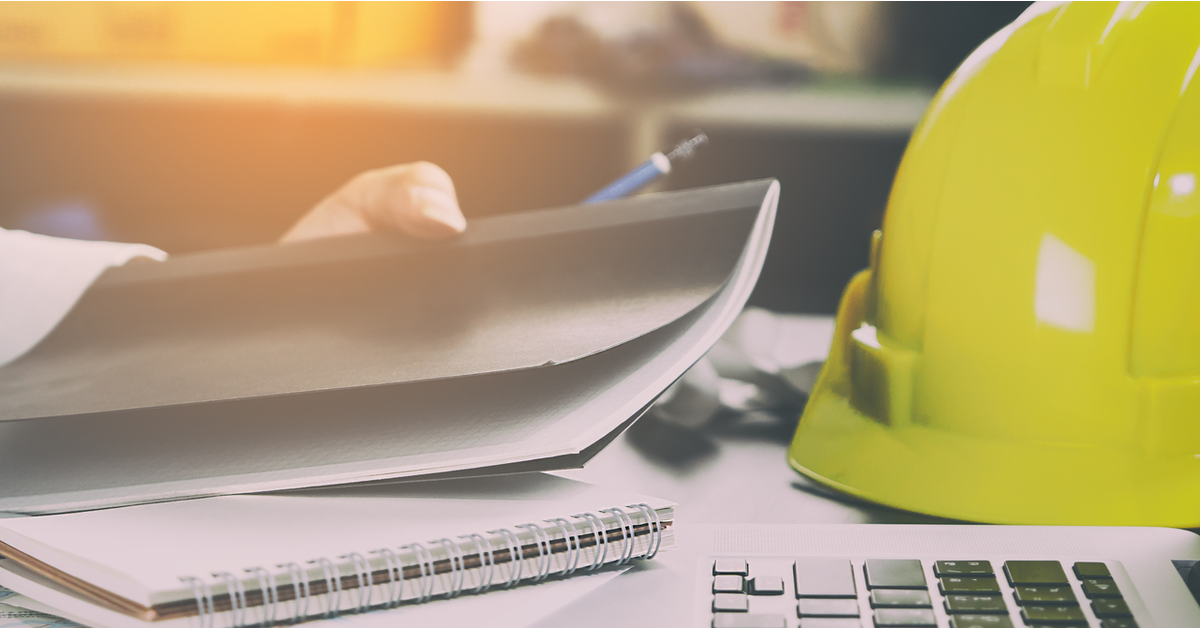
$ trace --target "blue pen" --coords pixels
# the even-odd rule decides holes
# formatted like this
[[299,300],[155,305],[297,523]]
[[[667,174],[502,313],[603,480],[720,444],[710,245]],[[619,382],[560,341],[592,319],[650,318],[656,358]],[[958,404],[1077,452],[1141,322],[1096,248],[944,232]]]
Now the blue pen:
[[665,155],[661,152],[654,153],[648,160],[586,199],[584,203],[600,202],[624,197],[634,193],[660,177],[670,172],[673,161],[687,159],[693,156],[697,147],[707,142],[708,138],[703,132],[697,131],[695,136],[681,142],[671,151]]

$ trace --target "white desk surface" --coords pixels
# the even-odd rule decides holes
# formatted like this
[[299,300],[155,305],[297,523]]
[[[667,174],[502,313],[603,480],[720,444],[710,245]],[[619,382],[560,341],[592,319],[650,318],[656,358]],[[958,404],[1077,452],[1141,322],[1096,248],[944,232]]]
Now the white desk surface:
[[788,427],[767,421],[748,421],[724,427],[713,427],[701,432],[669,426],[649,416],[598,455],[582,470],[560,471],[556,474],[596,484],[652,495],[677,502],[680,523],[802,523],[825,524],[852,523],[932,523],[945,521],[863,502],[818,485],[793,470],[785,459],[791,431]]
[[[696,431],[666,425],[649,416],[599,454],[585,469],[557,473],[587,482],[626,489],[677,501],[677,526],[685,528],[690,524],[735,523],[811,523],[815,524],[892,523],[937,523],[946,521],[866,503],[820,487],[792,470],[785,459],[792,426],[769,418],[751,419]],[[695,578],[696,562],[685,547],[663,553],[658,559],[644,563],[555,614],[539,621],[538,626],[684,626],[690,621],[685,615]]]

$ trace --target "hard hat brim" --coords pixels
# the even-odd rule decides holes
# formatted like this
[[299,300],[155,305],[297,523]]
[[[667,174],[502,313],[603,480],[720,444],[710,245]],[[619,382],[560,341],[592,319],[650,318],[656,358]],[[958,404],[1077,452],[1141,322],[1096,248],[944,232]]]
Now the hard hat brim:
[[[1067,525],[1108,525],[1194,527],[1200,524],[1197,506],[1178,498],[1196,495],[1197,487],[1182,488],[1178,480],[1188,478],[1171,464],[1133,454],[1127,449],[1064,443],[997,440],[994,435],[973,435],[940,430],[923,425],[919,413],[900,418],[881,418],[864,411],[854,401],[850,352],[855,342],[850,334],[864,323],[864,303],[871,281],[871,270],[863,270],[849,283],[840,306],[831,354],[806,405],[788,454],[790,466],[817,482],[855,497],[899,509],[963,521],[1009,524]],[[1046,492],[1047,484],[1055,486],[1056,492]]]

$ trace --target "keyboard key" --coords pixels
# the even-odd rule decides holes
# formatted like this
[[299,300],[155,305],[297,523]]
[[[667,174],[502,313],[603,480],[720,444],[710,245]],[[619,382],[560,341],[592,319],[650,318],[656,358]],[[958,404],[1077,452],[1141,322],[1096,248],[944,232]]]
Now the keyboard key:
[[949,576],[994,576],[992,565],[989,561],[937,561],[935,564],[935,573],[938,577]]
[[744,559],[720,558],[714,562],[713,575],[735,575],[744,576],[748,575],[748,562]]
[[754,595],[782,595],[785,591],[783,578],[775,576],[756,576],[750,580],[750,593]]
[[1082,584],[1085,595],[1089,598],[1110,598],[1114,597],[1118,598],[1122,596],[1117,586],[1113,580],[1109,579],[1083,579]]
[[1100,627],[1105,628],[1138,628],[1139,626],[1132,618],[1112,618],[1110,619],[1100,619]]
[[950,616],[950,625],[954,628],[1010,628],[1014,626],[1011,619],[1007,614],[1002,615],[984,614],[958,614]]
[[1077,599],[1070,586],[1019,586],[1014,589],[1016,602],[1021,605],[1030,604],[1064,604],[1068,603],[1077,605]]
[[919,560],[892,560],[868,559],[864,566],[868,589],[882,588],[903,589],[926,589],[926,582],[924,573]]
[[937,621],[932,609],[926,608],[911,609],[891,608],[881,608],[874,611],[874,623],[876,627],[936,627]]
[[1081,609],[1077,606],[1055,606],[1034,605],[1022,607],[1021,612],[1022,618],[1026,625],[1035,626],[1047,625],[1052,626],[1087,627],[1087,619]]
[[715,613],[713,621],[713,628],[782,628],[787,627],[787,620],[783,615],[769,614],[723,613]]
[[1105,564],[1101,562],[1076,562],[1074,565],[1074,570],[1076,574],[1080,579],[1097,578],[1112,578],[1111,573]]
[[749,607],[748,597],[744,594],[719,593],[714,595],[713,606],[713,612],[747,612]]
[[925,608],[933,606],[928,591],[889,589],[877,589],[871,591],[869,600],[872,608]]
[[1001,592],[997,580],[993,577],[944,577],[939,579],[939,589],[942,594],[997,594]]
[[1105,599],[1092,602],[1092,608],[1097,617],[1131,617],[1132,613],[1126,602],[1122,599]]
[[948,595],[945,599],[945,608],[948,614],[965,613],[1007,612],[1007,608],[1002,596],[998,595]]
[[858,618],[859,614],[858,601],[850,599],[799,599],[797,607],[798,617],[853,617]]
[[794,575],[796,598],[853,598],[857,595],[852,566],[849,560],[841,559],[808,558],[797,560],[794,564]]
[[859,618],[821,618],[807,617],[800,619],[799,627],[804,628],[858,628],[862,627]]
[[745,588],[744,580],[741,576],[735,575],[716,575],[713,581],[713,593],[745,593]]
[[1005,561],[1004,570],[1008,578],[1009,583],[1013,586],[1024,585],[1069,585],[1066,575],[1058,561]]

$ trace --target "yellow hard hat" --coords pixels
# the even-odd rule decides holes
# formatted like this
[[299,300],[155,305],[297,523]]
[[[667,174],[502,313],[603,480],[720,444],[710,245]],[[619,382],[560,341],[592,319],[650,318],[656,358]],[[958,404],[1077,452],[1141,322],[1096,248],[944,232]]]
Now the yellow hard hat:
[[915,131],[896,177],[883,225],[872,241],[870,268],[852,278],[840,305],[833,349],[801,418],[788,458],[797,471],[859,497],[908,510],[971,521],[1039,524],[1200,526],[1200,149],[1200,3],[1122,3],[1037,4],[975,51],[944,85]]

